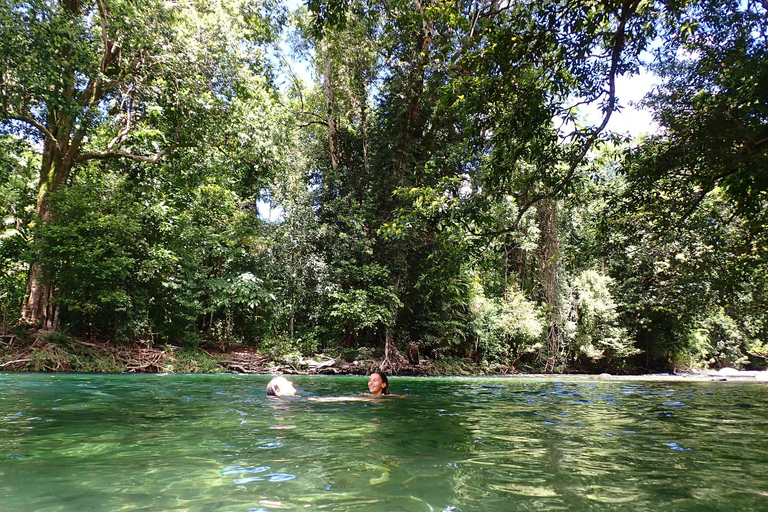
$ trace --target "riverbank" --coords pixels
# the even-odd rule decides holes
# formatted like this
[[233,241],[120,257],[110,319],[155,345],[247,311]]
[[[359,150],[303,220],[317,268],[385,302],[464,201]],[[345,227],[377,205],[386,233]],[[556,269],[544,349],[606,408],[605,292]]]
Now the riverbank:
[[308,358],[297,353],[281,354],[267,354],[249,346],[216,344],[196,347],[161,346],[141,341],[119,343],[71,338],[60,333],[39,331],[32,336],[25,333],[0,335],[0,371],[67,372],[90,373],[234,373],[336,374],[367,374],[373,369],[385,368],[389,373],[403,375],[438,375],[456,372],[465,376],[483,371],[470,362],[448,361],[441,365],[435,365],[424,359],[413,365],[398,355],[398,360],[366,359],[351,361],[321,354]]
[[687,370],[668,373],[649,373],[635,372],[590,374],[586,373],[569,373],[545,374],[525,372],[510,366],[489,367],[468,359],[419,360],[418,364],[412,364],[397,354],[397,360],[367,359],[348,361],[342,358],[320,354],[310,358],[298,354],[278,355],[267,354],[248,346],[218,344],[191,348],[169,345],[157,346],[139,341],[121,344],[74,339],[57,332],[40,332],[29,338],[14,334],[0,335],[0,371],[103,373],[219,373],[321,375],[365,375],[376,369],[383,369],[394,375],[431,376],[502,376],[510,378],[523,378],[573,380],[581,379],[619,381],[667,381],[768,382],[768,371],[741,371],[730,368],[708,371]]

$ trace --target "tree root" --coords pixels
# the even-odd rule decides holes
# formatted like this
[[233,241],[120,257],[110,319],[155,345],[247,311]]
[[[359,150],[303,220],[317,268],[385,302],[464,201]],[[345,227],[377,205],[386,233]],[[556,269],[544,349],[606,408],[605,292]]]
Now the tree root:
[[[48,332],[39,331],[34,337],[32,343],[25,346],[19,343],[11,347],[16,338],[9,343],[3,343],[3,352],[7,358],[9,356],[13,359],[0,364],[0,368],[10,371],[50,371],[54,372],[85,371],[149,372],[163,372],[169,361],[174,360],[175,356],[167,351],[151,347],[146,342],[135,342],[129,345],[115,345],[108,342],[96,343],[88,341],[68,339],[63,345],[59,341],[50,341]],[[78,350],[78,346],[86,347]]]
[[129,361],[126,367],[128,372],[160,372],[164,371],[166,361],[170,358],[176,358],[167,354],[164,350],[160,350],[156,348],[140,347],[123,354],[129,357]]

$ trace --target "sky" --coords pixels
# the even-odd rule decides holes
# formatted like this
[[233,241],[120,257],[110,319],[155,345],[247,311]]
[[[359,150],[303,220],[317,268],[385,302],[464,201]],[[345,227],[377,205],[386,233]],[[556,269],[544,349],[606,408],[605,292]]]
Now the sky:
[[618,77],[616,85],[617,96],[624,107],[620,112],[614,112],[611,117],[607,129],[613,132],[635,136],[647,133],[653,133],[659,128],[647,110],[641,110],[633,107],[632,103],[639,102],[658,80],[654,75],[646,71],[642,71],[639,75],[631,77]]

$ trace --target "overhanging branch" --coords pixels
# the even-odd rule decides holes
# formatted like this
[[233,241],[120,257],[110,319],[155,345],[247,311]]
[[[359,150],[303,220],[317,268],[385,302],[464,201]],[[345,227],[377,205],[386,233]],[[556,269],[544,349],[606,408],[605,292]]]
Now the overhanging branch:
[[554,187],[545,192],[535,195],[521,207],[514,221],[506,228],[500,230],[477,233],[473,233],[476,236],[498,236],[516,230],[519,223],[530,208],[544,199],[556,197],[572,179],[578,167],[592,148],[598,137],[606,127],[616,106],[616,80],[622,52],[625,46],[626,38],[626,26],[637,10],[639,4],[639,0],[628,0],[623,5],[619,17],[619,24],[612,38],[611,63],[608,78],[608,102],[603,110],[604,114],[601,124],[597,127],[589,130],[589,134],[578,153],[570,160],[566,174]]

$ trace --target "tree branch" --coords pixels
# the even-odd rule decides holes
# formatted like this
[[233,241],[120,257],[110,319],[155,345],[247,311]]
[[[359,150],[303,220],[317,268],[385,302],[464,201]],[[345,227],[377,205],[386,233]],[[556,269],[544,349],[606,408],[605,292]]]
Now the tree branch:
[[57,139],[49,129],[44,125],[33,118],[33,117],[17,113],[12,109],[5,112],[7,118],[23,122],[30,125],[38,130],[47,138],[54,142],[59,150],[63,152],[63,150]]
[[564,180],[555,188],[554,193],[559,193],[574,174],[576,168],[581,162],[589,151],[597,138],[607,125],[615,108],[616,102],[616,81],[618,68],[626,37],[626,26],[632,16],[636,11],[639,2],[636,0],[632,0],[625,3],[621,15],[619,27],[614,35],[611,59],[611,65],[608,78],[609,83],[608,98],[608,103],[603,110],[604,116],[601,124],[593,130],[576,158],[571,162],[569,170]]
[[496,236],[508,233],[516,230],[519,223],[530,208],[542,200],[556,197],[572,179],[578,166],[586,156],[593,146],[599,135],[606,127],[615,108],[616,102],[616,80],[621,56],[626,39],[626,25],[637,10],[640,0],[628,0],[623,5],[619,17],[619,24],[613,37],[613,42],[611,50],[611,64],[608,76],[608,102],[603,110],[604,114],[603,120],[599,126],[589,131],[590,133],[579,152],[569,163],[568,170],[563,178],[550,190],[535,195],[522,205],[513,223],[507,228],[495,231],[477,233],[476,236]]
[[328,122],[327,118],[324,117],[314,112],[308,111],[293,111],[294,114],[297,114],[310,115],[320,119],[319,123],[326,124],[326,126]]
[[752,144],[754,148],[758,148],[763,145],[766,144],[768,144],[768,137],[766,137],[762,139],[757,141]]
[[79,163],[89,160],[100,159],[125,158],[133,161],[147,163],[157,163],[167,154],[175,149],[178,145],[174,144],[151,156],[138,155],[122,150],[118,150],[84,153],[76,156],[75,161]]
[[108,151],[112,151],[115,147],[121,143],[128,134],[132,128],[132,121],[133,119],[132,112],[135,89],[132,86],[129,90],[127,95],[129,103],[126,110],[126,123],[124,128],[108,143],[107,148]]
[[297,126],[302,128],[307,127],[311,125],[316,124],[328,127],[328,123],[323,121],[312,121],[305,123],[297,124]]
[[279,57],[283,64],[283,67],[288,70],[290,77],[299,96],[302,110],[305,104],[301,86],[301,80],[294,71],[293,68],[285,57],[283,53],[279,48],[278,45],[274,45],[273,47],[276,51]]
[[473,38],[477,22],[480,15],[480,10],[479,5],[475,2],[474,7],[475,11],[471,24],[470,30],[467,39],[470,40]]

